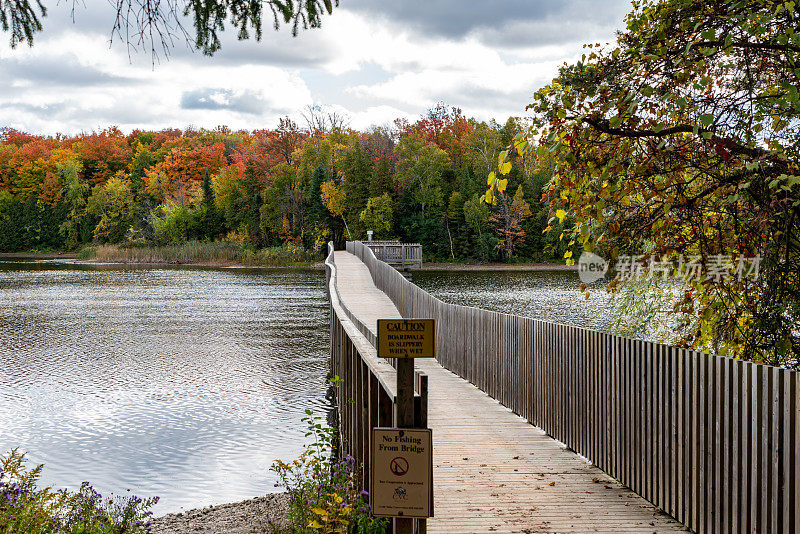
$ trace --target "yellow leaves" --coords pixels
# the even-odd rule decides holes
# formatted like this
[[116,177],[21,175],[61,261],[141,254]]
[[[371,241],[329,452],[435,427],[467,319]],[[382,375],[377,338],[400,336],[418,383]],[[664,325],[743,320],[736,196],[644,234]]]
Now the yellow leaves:
[[495,172],[490,172],[487,179],[487,185],[491,187],[492,186],[494,185],[496,179],[496,175]]
[[566,211],[561,209],[558,209],[556,212],[556,216],[559,220],[560,223],[563,223],[564,219],[566,216]]
[[573,252],[571,250],[565,252],[563,257],[566,259],[568,259],[572,257],[573,256]]
[[325,509],[318,507],[316,507],[311,509],[311,511],[318,515],[323,517],[327,517],[328,513]]
[[493,189],[489,188],[486,192],[486,194],[481,198],[488,204],[492,204],[493,206],[496,202],[496,201]]
[[499,171],[502,175],[505,175],[509,173],[512,167],[512,166],[511,162],[505,162],[498,165]]
[[321,198],[324,206],[335,216],[342,216],[346,208],[345,203],[345,193],[343,189],[338,187],[333,181],[326,181],[321,186]]
[[505,191],[508,183],[508,179],[502,179],[497,181],[497,189],[500,193],[501,192]]

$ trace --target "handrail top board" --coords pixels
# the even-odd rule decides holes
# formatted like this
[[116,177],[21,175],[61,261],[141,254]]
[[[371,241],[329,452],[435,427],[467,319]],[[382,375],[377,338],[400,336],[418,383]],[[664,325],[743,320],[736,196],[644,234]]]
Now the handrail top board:
[[365,363],[376,377],[382,387],[393,400],[397,398],[396,383],[396,370],[386,361],[378,357],[376,349],[349,318],[346,312],[344,303],[340,300],[336,283],[336,267],[335,262],[331,261],[329,256],[324,263],[332,269],[329,292],[332,306],[348,336],[351,340]]

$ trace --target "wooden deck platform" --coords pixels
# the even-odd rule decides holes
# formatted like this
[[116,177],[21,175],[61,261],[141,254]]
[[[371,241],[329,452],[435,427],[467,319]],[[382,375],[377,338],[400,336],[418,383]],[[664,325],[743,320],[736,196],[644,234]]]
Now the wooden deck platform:
[[[645,533],[686,531],[683,526],[631,491],[469,383],[440,366],[436,361],[419,359],[415,362],[429,377],[428,421],[434,437],[434,490],[435,516],[428,521],[428,532],[461,534],[495,532],[513,533],[568,532],[586,532]],[[335,257],[339,295],[342,301],[370,330],[375,331],[378,318],[401,317],[391,300],[373,284],[369,271],[357,257],[343,251],[336,251]]]

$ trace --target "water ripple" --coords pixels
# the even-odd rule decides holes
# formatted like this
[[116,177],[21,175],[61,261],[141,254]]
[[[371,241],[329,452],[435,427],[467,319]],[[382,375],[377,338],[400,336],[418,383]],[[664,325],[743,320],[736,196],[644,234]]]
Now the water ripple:
[[327,312],[322,273],[303,271],[121,268],[2,263],[0,267],[0,453],[16,446],[28,451],[33,461],[46,463],[45,483],[74,488],[83,480],[90,480],[102,490],[161,496],[157,513],[237,500],[274,490],[275,477],[268,470],[275,458],[290,459],[298,454],[305,436],[300,420],[307,406],[322,414],[329,406],[324,398],[327,348]]

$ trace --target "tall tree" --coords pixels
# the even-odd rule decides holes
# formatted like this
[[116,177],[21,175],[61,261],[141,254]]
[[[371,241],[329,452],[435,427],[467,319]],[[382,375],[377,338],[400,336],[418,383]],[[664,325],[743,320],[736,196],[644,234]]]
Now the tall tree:
[[441,174],[450,162],[447,154],[434,143],[425,141],[422,137],[412,132],[404,135],[396,149],[398,159],[397,164],[397,177],[403,187],[411,190],[414,199],[419,203],[423,217],[427,206],[438,205],[442,204]]
[[500,209],[490,216],[490,220],[495,226],[497,232],[500,237],[500,245],[505,253],[506,260],[510,260],[514,255],[516,250],[525,239],[526,234],[522,227],[523,222],[531,215],[530,205],[524,200],[524,188],[519,186],[513,198],[503,192],[499,192],[500,202]]
[[[550,184],[549,200],[559,219],[575,217],[573,238],[592,251],[643,253],[666,259],[696,258],[705,274],[691,280],[674,309],[691,321],[681,340],[687,345],[776,364],[800,367],[800,101],[800,15],[796,2],[761,0],[702,3],[689,0],[636,0],[615,46],[605,49],[590,45],[581,62],[564,67],[552,84],[537,92],[532,108],[542,120],[546,141],[559,156],[556,173]],[[735,270],[742,258],[751,266],[760,257],[758,276],[737,276]],[[503,159],[500,170],[506,170],[515,148],[524,153],[525,138],[517,137]]]

